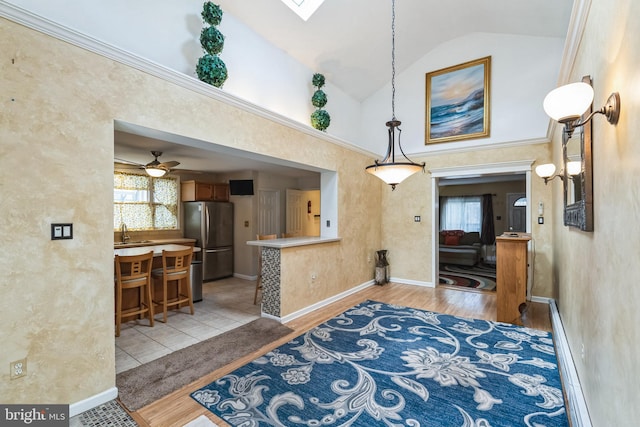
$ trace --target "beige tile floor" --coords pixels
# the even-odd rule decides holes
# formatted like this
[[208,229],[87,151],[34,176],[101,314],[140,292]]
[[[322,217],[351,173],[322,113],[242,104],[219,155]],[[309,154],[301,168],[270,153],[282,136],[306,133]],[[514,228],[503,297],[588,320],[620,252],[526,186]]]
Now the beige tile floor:
[[235,328],[260,317],[260,305],[253,305],[255,282],[236,278],[227,278],[205,283],[203,287],[203,300],[194,304],[195,312],[193,316],[189,314],[189,308],[169,312],[167,324],[160,322],[161,315],[155,315],[154,327],[150,327],[147,319],[128,322],[122,325],[120,337],[115,337],[116,351],[116,374],[125,371],[175,351]]

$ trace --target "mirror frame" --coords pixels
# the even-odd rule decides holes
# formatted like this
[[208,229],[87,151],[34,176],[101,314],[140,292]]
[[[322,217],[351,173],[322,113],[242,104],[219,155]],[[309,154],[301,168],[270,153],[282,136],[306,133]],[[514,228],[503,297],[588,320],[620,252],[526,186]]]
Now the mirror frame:
[[[571,176],[568,174],[567,165],[568,160],[567,145],[569,139],[567,134],[563,129],[563,161],[564,165],[563,180],[564,204],[564,225],[578,228],[583,231],[593,231],[593,193],[592,156],[592,125],[590,119],[588,122],[579,128],[581,132],[580,146],[582,166],[580,175]],[[568,205],[568,187],[572,179],[581,179],[581,199],[574,203]],[[583,123],[592,111],[592,104],[579,120]],[[590,76],[583,76],[582,81],[592,86],[592,81]]]

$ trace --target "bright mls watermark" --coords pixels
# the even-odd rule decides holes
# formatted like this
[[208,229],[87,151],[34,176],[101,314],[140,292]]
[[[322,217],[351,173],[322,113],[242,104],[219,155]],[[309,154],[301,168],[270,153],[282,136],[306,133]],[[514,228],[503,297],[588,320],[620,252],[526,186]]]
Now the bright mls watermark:
[[11,405],[6,405],[0,404],[0,426],[17,426],[64,427],[69,427],[69,405],[21,405],[17,404]]

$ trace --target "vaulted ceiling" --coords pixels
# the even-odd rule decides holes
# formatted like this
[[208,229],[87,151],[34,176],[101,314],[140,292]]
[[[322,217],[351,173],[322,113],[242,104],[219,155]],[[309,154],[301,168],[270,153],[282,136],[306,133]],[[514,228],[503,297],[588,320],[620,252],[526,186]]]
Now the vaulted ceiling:
[[[323,73],[328,80],[356,99],[361,101],[388,83],[391,78],[391,0],[326,0],[308,20],[304,21],[280,0],[216,0],[222,9],[232,15],[271,43],[316,72]],[[396,68],[399,73],[444,42],[473,33],[482,32],[545,37],[566,37],[573,0],[397,0],[395,5],[396,47]]]

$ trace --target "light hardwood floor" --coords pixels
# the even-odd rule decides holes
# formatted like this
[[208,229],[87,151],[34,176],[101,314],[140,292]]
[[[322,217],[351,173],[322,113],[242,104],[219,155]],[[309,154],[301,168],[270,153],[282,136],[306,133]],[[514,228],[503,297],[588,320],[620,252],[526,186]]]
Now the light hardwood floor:
[[[219,377],[230,372],[278,346],[283,344],[307,330],[337,315],[355,305],[368,299],[387,303],[402,305],[453,315],[488,320],[496,320],[496,292],[471,292],[446,288],[429,288],[391,283],[384,286],[373,286],[347,297],[328,306],[285,324],[294,330],[291,334],[214,372],[131,414],[140,426],[165,427],[173,426],[180,427],[203,414],[221,427],[229,425],[190,398],[190,393],[210,383]],[[541,303],[529,303],[527,311],[522,319],[524,326],[551,331],[551,325],[548,305]]]

